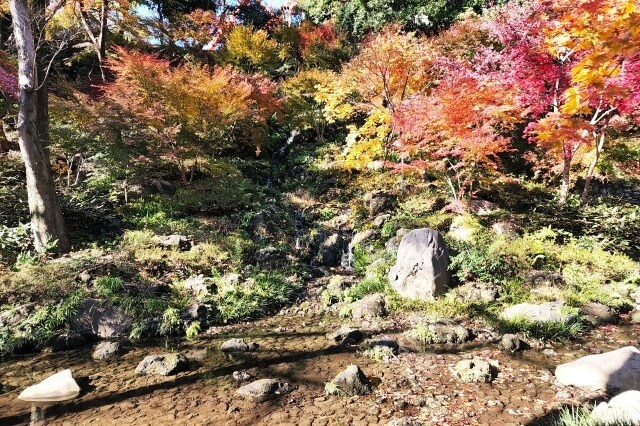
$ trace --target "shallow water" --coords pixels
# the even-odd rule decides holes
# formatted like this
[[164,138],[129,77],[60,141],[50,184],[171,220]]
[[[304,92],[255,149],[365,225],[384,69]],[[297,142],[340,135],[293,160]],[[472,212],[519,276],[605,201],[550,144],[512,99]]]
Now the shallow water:
[[[0,363],[0,381],[18,388],[0,396],[0,425],[26,424],[30,407],[15,399],[21,389],[65,368],[70,368],[84,390],[78,399],[48,410],[49,425],[100,424],[238,424],[306,424],[310,425],[385,424],[394,417],[414,416],[429,424],[529,424],[546,416],[561,404],[585,401],[595,396],[575,389],[563,389],[554,384],[552,371],[556,365],[592,353],[636,344],[640,327],[636,325],[609,326],[598,329],[575,341],[552,345],[557,355],[546,356],[541,347],[510,356],[500,352],[494,343],[479,340],[460,347],[440,347],[419,351],[412,350],[410,344],[394,359],[380,363],[361,356],[356,347],[337,347],[325,337],[325,332],[335,330],[341,321],[336,318],[289,313],[251,323],[220,327],[195,342],[179,341],[171,348],[156,344],[137,346],[121,357],[107,362],[98,362],[91,359],[91,347],[66,352],[20,355]],[[280,378],[297,387],[292,393],[258,405],[234,395],[238,385],[230,375],[241,368],[258,378]],[[375,384],[374,393],[365,397],[342,398],[325,398],[323,392],[325,383],[351,363],[357,363]],[[172,377],[137,376],[133,370],[147,354],[164,353],[177,349],[192,359],[192,370]],[[471,355],[499,361],[500,374],[491,384],[462,384],[450,374],[450,366]],[[260,345],[257,352],[231,358],[216,349],[229,337],[243,337]],[[385,329],[385,334],[407,342],[399,331],[401,320],[393,319],[377,326]]]

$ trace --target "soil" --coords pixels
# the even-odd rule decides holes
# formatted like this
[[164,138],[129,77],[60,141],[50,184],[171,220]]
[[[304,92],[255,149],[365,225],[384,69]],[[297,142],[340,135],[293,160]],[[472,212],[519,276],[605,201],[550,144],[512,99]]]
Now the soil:
[[[29,405],[17,400],[18,391],[62,369],[70,368],[83,390],[76,400],[47,409],[49,425],[109,424],[130,425],[365,425],[386,424],[395,418],[411,418],[426,424],[453,425],[508,425],[545,424],[562,405],[593,401],[603,396],[554,384],[553,370],[556,365],[582,356],[636,344],[640,326],[627,324],[603,327],[588,333],[581,340],[550,345],[533,342],[533,348],[517,354],[506,354],[497,349],[498,334],[476,328],[477,339],[464,345],[418,348],[402,335],[417,315],[396,315],[374,323],[360,324],[373,336],[385,335],[397,338],[401,345],[400,354],[388,361],[375,361],[361,355],[364,346],[337,346],[324,335],[346,321],[318,308],[318,302],[307,302],[299,307],[287,308],[275,316],[253,322],[213,328],[194,342],[178,341],[134,346],[128,353],[108,361],[93,361],[90,346],[66,352],[34,354],[15,356],[0,364],[0,382],[17,388],[0,396],[0,425],[28,424]],[[256,378],[279,378],[294,386],[294,391],[263,403],[248,401],[234,393],[240,385],[231,375],[235,370],[246,370]],[[358,364],[375,386],[372,394],[359,397],[324,397],[324,385],[350,364]],[[137,376],[133,370],[147,354],[178,351],[190,358],[192,365],[191,371],[168,377]],[[451,367],[463,358],[474,357],[499,361],[498,375],[492,383],[462,383],[451,374]],[[241,337],[260,345],[257,351],[230,357],[219,351],[220,344],[231,337]],[[471,328],[479,326],[469,322]]]

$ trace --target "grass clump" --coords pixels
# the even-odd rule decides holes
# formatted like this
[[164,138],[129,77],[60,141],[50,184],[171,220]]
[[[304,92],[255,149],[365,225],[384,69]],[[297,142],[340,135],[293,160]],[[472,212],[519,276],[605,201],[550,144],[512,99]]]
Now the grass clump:
[[277,272],[268,272],[257,274],[243,282],[220,289],[219,294],[213,299],[219,310],[220,319],[225,322],[245,320],[272,313],[290,301],[301,288],[300,284],[297,280],[286,278]]
[[[85,292],[81,290],[76,290],[70,294],[63,300],[53,305],[41,306],[37,306],[25,317],[14,323],[8,324],[0,324],[0,357],[11,353],[26,346],[33,346],[38,347],[52,336],[53,332],[65,324],[77,310],[85,296]],[[11,317],[11,310],[16,309],[18,306],[12,305],[0,310],[0,314],[6,319]]]
[[592,408],[581,406],[564,406],[551,418],[543,422],[534,423],[539,426],[633,426],[634,422],[624,419],[618,419],[611,421],[604,422],[596,420],[591,417]]
[[381,345],[376,345],[372,347],[365,350],[360,354],[365,357],[371,359],[377,362],[385,362],[396,357],[396,356],[392,347]]
[[381,293],[387,292],[389,289],[387,280],[377,277],[373,277],[371,278],[365,278],[364,280],[360,281],[344,292],[344,299],[348,302],[353,302],[361,299],[370,294]]
[[544,340],[566,340],[575,338],[584,331],[584,326],[581,321],[547,321],[541,322],[531,321],[526,318],[516,318],[508,320],[499,319],[498,326],[502,334],[510,333],[514,334],[517,333],[522,334],[525,338],[536,338]]

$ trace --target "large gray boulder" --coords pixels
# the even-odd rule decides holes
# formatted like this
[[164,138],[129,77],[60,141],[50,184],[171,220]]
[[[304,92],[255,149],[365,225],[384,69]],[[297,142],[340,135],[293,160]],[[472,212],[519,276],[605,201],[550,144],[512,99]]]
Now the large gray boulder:
[[70,320],[71,330],[84,336],[91,338],[107,339],[121,337],[126,337],[130,334],[132,327],[132,319],[121,310],[116,307],[107,305],[95,299],[85,299],[80,305],[76,313]]
[[413,299],[424,300],[432,300],[436,295],[444,293],[449,285],[450,275],[448,270],[449,262],[449,253],[443,238],[437,231],[425,228],[411,231],[402,238],[398,251],[396,264],[389,273],[389,279],[393,288],[402,296]]
[[557,366],[555,372],[556,380],[563,385],[607,391],[609,393],[615,393],[630,390],[640,390],[640,350],[632,346],[628,346],[617,350],[601,354],[585,356],[574,361]]

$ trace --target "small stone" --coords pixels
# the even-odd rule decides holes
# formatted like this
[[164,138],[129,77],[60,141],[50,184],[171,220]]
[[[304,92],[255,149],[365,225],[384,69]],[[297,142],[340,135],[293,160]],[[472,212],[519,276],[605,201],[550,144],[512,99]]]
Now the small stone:
[[77,275],[76,280],[83,283],[88,283],[92,278],[91,273],[90,275],[89,271],[85,270],[86,271],[83,271]]
[[246,370],[243,370],[239,371],[235,371],[232,373],[232,377],[238,382],[247,381],[253,378]]
[[377,339],[375,339],[369,342],[369,347],[373,349],[377,347],[384,348],[389,348],[395,356],[399,351],[399,345],[397,341],[387,336],[384,336]]
[[257,350],[259,346],[257,343],[247,343],[244,339],[234,338],[226,341],[220,346],[220,350],[225,353],[236,353],[249,352]]
[[137,374],[142,374],[160,376],[166,376],[176,374],[180,372],[188,370],[189,364],[188,360],[184,355],[176,353],[170,353],[172,354],[154,355],[150,355],[146,357],[140,362],[135,370]]
[[477,358],[459,361],[454,367],[454,374],[462,381],[466,383],[487,383],[491,382],[494,376],[491,364],[487,361]]
[[118,342],[114,342],[104,341],[106,342],[101,342],[96,345],[92,354],[92,358],[95,360],[106,360],[114,357],[124,352],[124,347],[122,343]]
[[499,346],[503,351],[508,352],[514,353],[522,350],[526,348],[526,343],[520,339],[517,335],[513,334],[504,334],[499,345]]
[[251,399],[257,402],[262,402],[279,395],[288,393],[291,389],[288,383],[285,383],[275,379],[260,379],[237,389],[236,393],[240,395]]
[[364,395],[370,393],[372,389],[371,385],[368,379],[359,367],[355,365],[350,365],[349,367],[340,373],[330,382],[325,387],[325,391],[328,396],[333,395],[347,396]]

